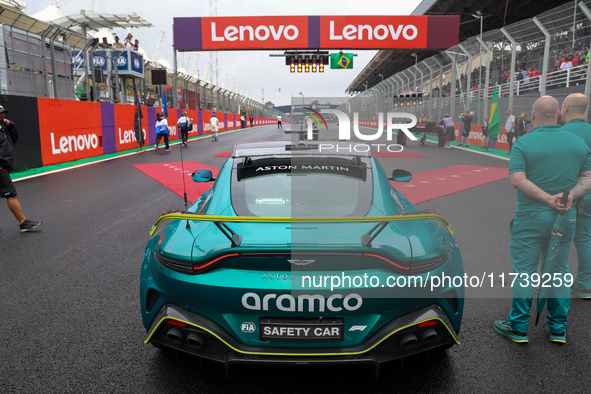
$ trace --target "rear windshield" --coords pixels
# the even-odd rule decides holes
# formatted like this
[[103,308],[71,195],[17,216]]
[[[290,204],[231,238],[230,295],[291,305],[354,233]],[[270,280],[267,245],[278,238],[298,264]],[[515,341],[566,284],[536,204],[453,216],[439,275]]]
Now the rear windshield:
[[369,158],[310,157],[284,158],[272,157],[274,158],[238,158],[234,164],[232,179],[232,203],[237,214],[243,216],[284,217],[327,217],[364,216],[370,208],[372,196],[372,181]]

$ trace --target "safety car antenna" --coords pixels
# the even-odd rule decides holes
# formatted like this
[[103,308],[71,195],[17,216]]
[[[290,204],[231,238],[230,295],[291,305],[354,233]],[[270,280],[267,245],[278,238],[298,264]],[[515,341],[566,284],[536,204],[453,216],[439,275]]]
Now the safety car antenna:
[[[184,201],[185,211],[187,211],[188,207],[188,203],[185,178],[186,177],[184,169],[183,148],[183,143],[180,144],[181,164],[181,172],[183,183]],[[189,221],[187,218],[186,229],[190,229]]]

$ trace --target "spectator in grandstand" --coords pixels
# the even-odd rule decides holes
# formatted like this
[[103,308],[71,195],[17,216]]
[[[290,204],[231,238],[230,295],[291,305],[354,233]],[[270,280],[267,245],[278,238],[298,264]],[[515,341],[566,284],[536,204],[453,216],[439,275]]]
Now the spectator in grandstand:
[[119,48],[124,48],[124,46],[122,42],[121,44],[119,37],[117,36],[115,36],[115,43],[112,45],[116,48],[121,49]]
[[156,139],[154,147],[154,152],[158,152],[158,145],[161,139],[164,138],[165,145],[167,153],[171,149],[169,145],[169,128],[167,120],[163,113],[156,113],[157,119],[155,126],[156,132]]
[[139,40],[136,39],[134,43],[133,48],[134,51],[138,51],[139,49]]
[[581,53],[579,52],[577,52],[574,57],[572,61],[572,66],[574,67],[578,66],[581,62]]
[[[577,251],[578,265],[577,275],[571,288],[571,292],[581,298],[587,299],[591,299],[591,192],[579,199],[577,206],[576,227],[574,242]],[[561,117],[565,124],[561,129],[572,133],[582,138],[587,146],[591,149],[591,127],[584,117],[585,112],[588,107],[589,99],[583,94],[575,93],[566,97],[562,104],[561,113]]]
[[443,125],[444,129],[445,137],[445,143],[444,148],[451,148],[450,143],[451,141],[455,140],[455,128],[453,120],[449,115],[450,114],[445,114],[443,118],[441,120],[439,125]]
[[106,46],[110,46],[112,45],[108,43],[107,38],[108,37],[102,37],[102,41],[101,44]]
[[481,149],[488,151],[489,141],[488,125],[489,121],[489,117],[487,116],[488,117],[484,117],[482,128],[483,137]]
[[[546,269],[550,277],[564,277],[568,272],[568,252],[575,230],[575,210],[570,209],[572,202],[587,193],[591,188],[591,152],[579,137],[561,129],[556,123],[560,114],[557,100],[550,96],[541,96],[534,104],[532,110],[532,124],[535,131],[519,139],[515,144],[509,166],[511,185],[517,189],[517,207],[511,224],[510,257],[516,280],[512,288],[512,307],[508,317],[494,322],[494,331],[518,343],[526,343],[529,320],[535,289],[531,279],[537,271],[542,253],[548,246],[558,212],[564,214],[562,236],[559,240],[558,250],[554,260]],[[546,321],[551,343],[566,343],[565,332],[570,301],[567,283],[558,284],[553,283],[546,293],[548,314]],[[560,201],[564,190],[570,191],[567,205]]]
[[131,33],[129,33],[126,38],[124,42],[124,47],[127,49],[133,49],[134,45],[132,41],[132,37],[133,37]]
[[463,146],[465,144],[466,148],[470,146],[469,141],[469,133],[470,135],[472,121],[473,119],[469,111],[466,111],[465,113],[460,116],[460,120],[461,120],[464,126],[463,130],[460,136],[460,142],[459,146]]
[[515,118],[512,114],[510,110],[506,110],[507,121],[506,119],[505,129],[507,134],[507,139],[509,146],[509,151],[506,155],[510,155],[513,144],[513,140],[515,135],[514,131],[515,123]]
[[587,46],[585,48],[586,57],[585,55],[585,63],[588,64],[589,62],[590,52],[590,48],[591,47]]
[[565,70],[571,68],[572,68],[573,65],[571,61],[569,56],[565,56],[561,64],[560,65],[560,70]]
[[18,139],[18,130],[15,124],[11,121],[5,118],[5,114],[9,112],[0,105],[0,197],[5,198],[9,209],[19,223],[20,232],[26,232],[36,229],[41,223],[41,221],[26,219],[17,196],[17,192],[10,175],[13,169],[14,163],[14,146]]

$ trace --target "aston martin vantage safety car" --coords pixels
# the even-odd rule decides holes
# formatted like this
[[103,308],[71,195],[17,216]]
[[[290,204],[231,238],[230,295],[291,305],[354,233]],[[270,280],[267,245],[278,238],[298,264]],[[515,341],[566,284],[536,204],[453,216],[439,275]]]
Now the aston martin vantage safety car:
[[409,181],[412,174],[398,169],[389,177],[372,154],[345,148],[343,142],[306,141],[268,141],[237,144],[215,180],[209,170],[196,171],[192,178],[198,182],[212,182],[212,187],[186,211],[170,211],[162,215],[155,224],[143,258],[140,291],[142,318],[148,334],[145,342],[226,363],[369,363],[377,366],[382,362],[457,344],[463,309],[464,288],[442,278],[463,277],[463,267],[459,249],[447,220],[437,212],[418,211],[389,181]]

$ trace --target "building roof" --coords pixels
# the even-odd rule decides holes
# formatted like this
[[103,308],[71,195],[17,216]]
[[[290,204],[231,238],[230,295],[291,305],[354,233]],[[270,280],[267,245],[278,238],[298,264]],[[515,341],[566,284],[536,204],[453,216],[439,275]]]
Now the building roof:
[[110,29],[115,28],[122,28],[153,27],[153,25],[134,13],[132,14],[91,14],[81,11],[81,13],[67,16],[63,16],[52,21],[52,23],[60,27],[68,29],[79,33],[83,32],[84,26],[88,32],[88,30],[98,30],[102,28],[106,28]]

